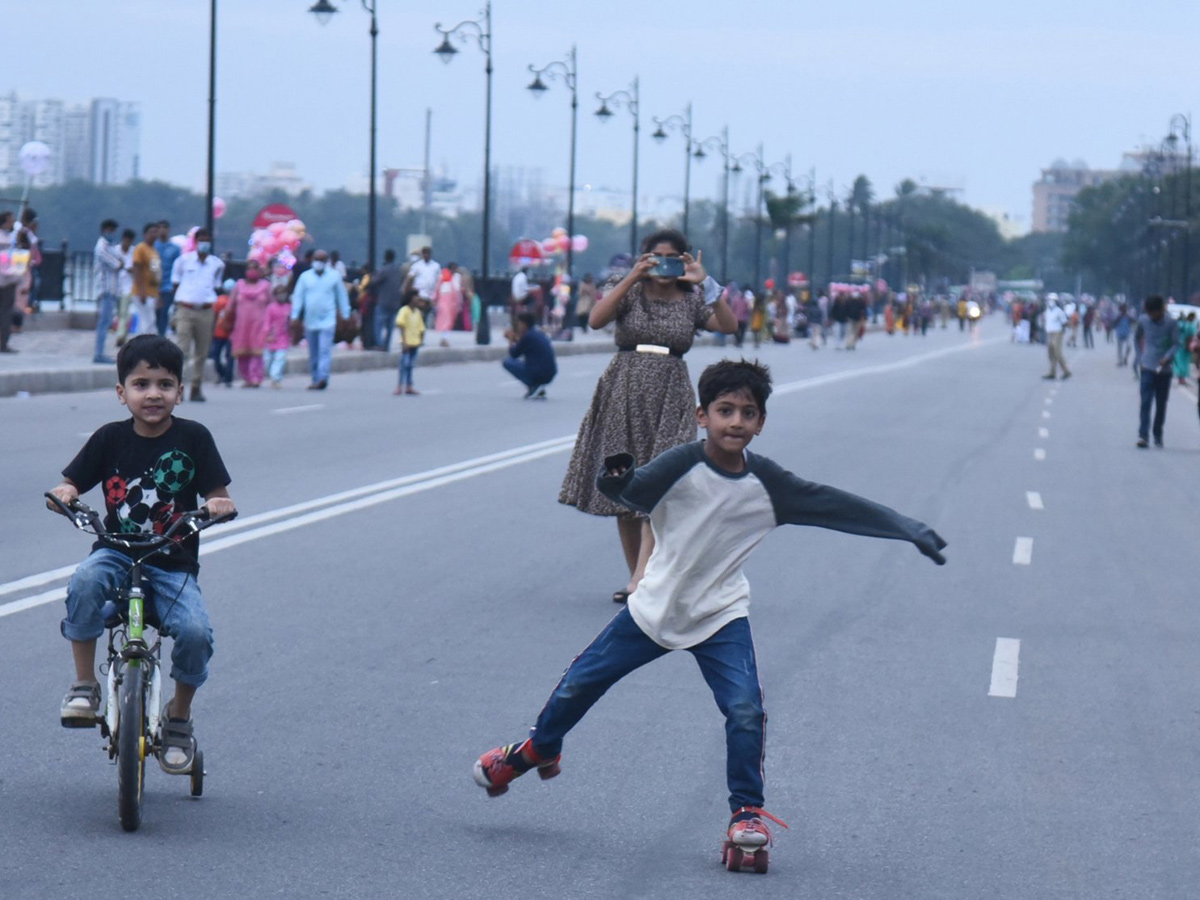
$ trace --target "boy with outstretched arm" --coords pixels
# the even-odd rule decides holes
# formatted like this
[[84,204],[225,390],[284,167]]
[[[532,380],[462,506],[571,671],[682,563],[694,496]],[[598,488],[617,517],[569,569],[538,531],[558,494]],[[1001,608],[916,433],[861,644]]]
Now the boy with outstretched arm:
[[528,740],[490,750],[475,763],[474,778],[492,797],[505,792],[510,781],[534,767],[544,779],[558,774],[563,737],[613,684],[634,670],[674,649],[686,649],[694,655],[726,721],[728,797],[732,814],[728,829],[727,861],[768,848],[772,839],[765,823],[763,769],[766,718],[748,619],[749,587],[741,567],[755,546],[775,527],[785,524],[811,525],[855,534],[908,541],[941,566],[945,543],[929,526],[861,497],[801,479],[770,460],[745,449],[764,427],[771,382],[766,366],[726,360],[707,368],[700,378],[698,420],[708,438],[672,448],[639,469],[628,453],[608,458],[597,482],[604,495],[650,517],[656,543],[644,577],[624,608],[569,667],[539,715]]
[[[198,509],[200,497],[213,517],[234,513],[235,507],[226,489],[230,479],[211,434],[201,423],[174,417],[172,411],[182,398],[183,353],[175,343],[156,335],[141,335],[124,344],[117,357],[117,396],[132,417],[99,427],[63,472],[63,481],[51,491],[67,506],[97,485],[103,485],[106,531],[164,533],[183,513]],[[195,749],[191,705],[196,689],[206,681],[214,638],[197,580],[199,536],[191,535],[152,557],[142,569],[162,632],[173,639],[171,675],[176,692],[164,709],[160,763],[167,773],[182,774],[191,770]],[[68,586],[62,633],[71,643],[76,677],[61,706],[61,721],[65,727],[92,727],[97,721],[101,698],[95,672],[96,641],[105,630],[101,608],[121,586],[133,562],[127,555],[96,542],[90,555],[78,566]]]

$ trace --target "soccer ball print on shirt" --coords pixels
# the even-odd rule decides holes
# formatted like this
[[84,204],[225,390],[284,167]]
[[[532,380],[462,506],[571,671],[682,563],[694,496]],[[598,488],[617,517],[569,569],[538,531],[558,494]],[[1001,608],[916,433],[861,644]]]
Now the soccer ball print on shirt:
[[108,510],[118,518],[121,531],[129,533],[148,531],[163,533],[179,516],[175,501],[177,495],[184,491],[191,485],[196,473],[195,462],[185,453],[176,449],[162,454],[149,469],[138,478],[128,479],[118,472],[104,482],[105,499]]

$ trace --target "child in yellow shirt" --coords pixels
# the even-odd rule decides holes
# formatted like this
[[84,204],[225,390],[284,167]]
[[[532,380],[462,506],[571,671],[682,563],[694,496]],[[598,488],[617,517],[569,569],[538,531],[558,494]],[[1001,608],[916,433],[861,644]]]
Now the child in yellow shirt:
[[399,382],[393,393],[397,395],[404,394],[415,395],[419,393],[413,387],[413,370],[425,330],[424,313],[421,307],[422,301],[418,293],[414,290],[409,292],[406,305],[401,308],[395,320],[395,324],[400,333],[401,353],[399,364]]

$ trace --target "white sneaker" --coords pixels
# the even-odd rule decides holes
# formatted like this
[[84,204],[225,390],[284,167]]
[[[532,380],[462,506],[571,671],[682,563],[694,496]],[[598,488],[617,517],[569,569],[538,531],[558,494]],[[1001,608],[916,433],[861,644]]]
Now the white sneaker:
[[60,712],[60,719],[63,727],[93,727],[97,722],[101,700],[100,685],[93,681],[75,681],[71,686],[63,700]]

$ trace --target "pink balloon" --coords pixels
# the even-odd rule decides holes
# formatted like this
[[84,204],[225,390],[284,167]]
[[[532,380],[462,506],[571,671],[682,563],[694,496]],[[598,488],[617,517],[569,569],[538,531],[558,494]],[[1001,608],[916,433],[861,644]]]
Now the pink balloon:
[[305,227],[303,221],[298,219],[294,219],[287,222],[285,226],[288,229],[295,231],[299,231]]
[[280,240],[276,237],[273,237],[260,246],[268,255],[273,256],[277,254],[282,248],[284,246]]
[[579,234],[572,237],[571,242],[572,248],[574,252],[579,253],[585,252],[589,246],[589,242],[587,236]]
[[552,238],[549,238],[542,241],[541,246],[544,253],[551,255],[557,253],[558,247],[556,239]]
[[272,236],[270,231],[266,229],[256,229],[251,236],[251,243],[254,245],[261,245]]
[[565,233],[554,238],[557,249],[561,252],[565,252],[571,247],[571,240]]
[[221,197],[214,197],[213,202],[213,216],[217,219],[221,218],[226,213],[226,203]]
[[294,243],[298,243],[299,237],[295,230],[288,228],[278,234],[279,240],[285,245],[290,246]]
[[287,226],[281,222],[274,222],[269,225],[267,229],[271,234],[277,236],[287,229]]

